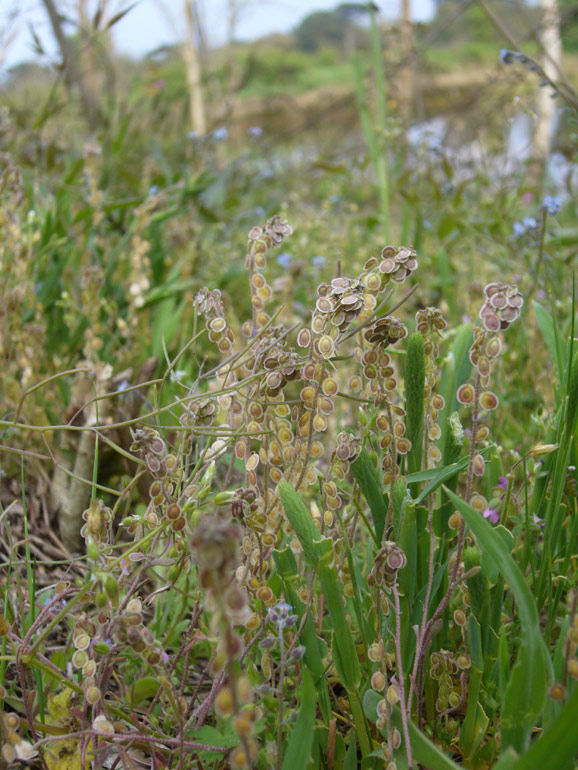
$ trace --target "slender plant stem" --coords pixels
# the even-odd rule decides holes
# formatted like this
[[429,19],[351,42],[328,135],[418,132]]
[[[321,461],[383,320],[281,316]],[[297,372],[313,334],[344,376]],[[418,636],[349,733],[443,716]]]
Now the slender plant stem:
[[407,707],[407,703],[405,697],[405,690],[401,644],[401,612],[399,592],[396,583],[393,587],[393,592],[395,604],[396,627],[395,634],[396,660],[400,692],[400,706],[404,739],[409,770],[413,770],[414,766],[409,731]]

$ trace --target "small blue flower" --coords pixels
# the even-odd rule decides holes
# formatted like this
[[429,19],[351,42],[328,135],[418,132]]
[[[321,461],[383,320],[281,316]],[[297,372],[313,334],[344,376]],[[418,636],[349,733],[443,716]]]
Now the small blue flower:
[[153,185],[149,188],[148,192],[148,196],[152,196],[156,195],[159,191],[159,186],[157,185]]
[[263,129],[259,126],[252,126],[248,128],[248,134],[252,137],[256,138],[260,137],[263,133]]
[[227,140],[229,136],[229,132],[227,128],[222,126],[215,129],[212,133],[212,137],[215,141],[219,142]]
[[507,49],[503,48],[500,52],[499,56],[499,60],[501,64],[507,65],[511,64],[514,58],[513,52]]
[[198,133],[194,130],[192,130],[188,132],[187,137],[189,140],[193,141],[198,139]]
[[282,267],[286,269],[290,266],[292,259],[292,255],[288,252],[283,252],[278,255],[276,262]]
[[514,237],[518,238],[524,236],[526,232],[526,227],[520,222],[516,221],[513,225]]
[[525,217],[523,220],[523,224],[526,228],[527,230],[536,229],[538,226],[538,221],[533,217]]
[[323,256],[316,256],[311,259],[311,261],[313,265],[316,269],[321,269],[325,264],[325,257]]
[[117,388],[117,392],[121,392],[125,390],[129,387],[130,383],[127,379],[123,379]]
[[560,196],[555,196],[553,197],[548,195],[544,197],[542,203],[542,207],[551,215],[556,215],[560,210],[562,206],[562,200]]

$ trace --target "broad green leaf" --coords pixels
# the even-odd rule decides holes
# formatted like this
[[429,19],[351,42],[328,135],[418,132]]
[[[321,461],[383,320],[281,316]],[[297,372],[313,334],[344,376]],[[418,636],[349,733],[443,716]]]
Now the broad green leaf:
[[293,770],[307,767],[313,743],[315,716],[315,689],[310,675],[307,669],[302,668],[301,701],[298,718],[290,735],[281,770]]
[[135,681],[129,691],[129,700],[131,707],[139,704],[146,700],[155,696],[160,686],[159,680],[156,678],[151,676],[141,678]]
[[555,367],[558,383],[562,381],[564,370],[564,352],[562,348],[561,341],[563,337],[559,329],[556,329],[556,322],[552,315],[539,303],[534,300],[533,302],[534,310],[537,322]]
[[359,455],[351,465],[351,469],[356,480],[370,508],[373,520],[377,542],[381,543],[382,541],[387,512],[387,507],[383,495],[383,485],[378,473],[366,450],[362,449]]
[[[300,641],[305,647],[304,660],[312,675],[317,688],[320,707],[327,724],[331,717],[331,705],[319,642],[311,615],[309,612],[300,635]],[[283,581],[285,596],[294,611],[301,620],[305,611],[305,606],[299,595],[299,575],[297,562],[292,550],[288,547],[282,550],[275,550],[273,554],[276,566]]]
[[301,497],[288,482],[284,480],[279,483],[279,492],[286,515],[298,538],[303,550],[304,555],[312,566],[317,566],[321,553],[331,549],[332,545],[331,541],[324,537],[317,528],[310,512]]
[[431,481],[421,492],[415,501],[418,505],[420,503],[447,481],[468,467],[469,458],[465,456],[460,461],[444,467],[420,472],[409,475],[406,480],[409,485],[414,482]]
[[404,377],[407,438],[411,441],[411,449],[407,456],[408,468],[410,472],[417,472],[421,469],[423,442],[424,416],[425,368],[424,338],[418,331],[410,336],[407,347]]
[[[409,720],[409,731],[413,760],[420,763],[429,770],[459,770],[459,766],[448,757],[423,733]],[[377,704],[381,701],[383,696],[370,689],[365,694],[363,701],[363,709],[368,719],[375,723],[377,719]],[[395,707],[392,712],[391,722],[404,735],[400,709]]]
[[473,333],[471,323],[465,323],[457,329],[449,356],[451,365],[445,364],[442,370],[439,392],[444,399],[445,404],[438,417],[438,422],[442,429],[442,436],[439,442],[440,447],[445,447],[445,435],[447,428],[448,416],[458,408],[456,393],[460,385],[464,384],[469,376],[471,368],[468,352],[472,342]]
[[541,714],[552,667],[547,648],[540,632],[538,612],[532,594],[520,569],[513,559],[504,540],[486,519],[446,487],[446,492],[475,535],[482,549],[493,558],[507,581],[515,599],[522,627],[522,640],[517,660],[511,672],[503,703],[501,726],[502,745],[506,747],[511,745],[519,752],[523,751],[529,741],[531,730]]
[[514,767],[514,770],[536,770],[540,768],[551,768],[557,770],[572,770],[575,766],[575,761],[578,754],[578,731],[576,727],[578,723],[578,688],[568,701],[559,715],[542,736],[535,741]]
[[357,770],[357,744],[355,734],[353,734],[350,741],[343,763],[343,770]]
[[287,517],[299,540],[305,557],[316,568],[321,588],[330,617],[338,653],[335,657],[343,683],[348,691],[354,691],[358,686],[361,674],[356,650],[350,626],[348,622],[342,600],[343,589],[332,561],[332,541],[328,538],[324,538],[315,525],[311,514],[301,497],[286,480],[279,483],[279,492]]
[[498,762],[494,765],[493,770],[514,770],[517,766],[518,756],[514,750],[510,746],[506,751],[500,758]]

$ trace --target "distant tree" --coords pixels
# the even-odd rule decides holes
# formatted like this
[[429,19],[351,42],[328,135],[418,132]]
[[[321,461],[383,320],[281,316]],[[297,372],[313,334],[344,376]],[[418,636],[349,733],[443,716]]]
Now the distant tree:
[[359,23],[362,19],[368,18],[369,8],[367,3],[343,3],[331,11],[320,11],[310,14],[304,18],[294,31],[298,47],[305,52],[312,53],[317,51],[321,48],[329,46],[339,48],[348,47],[353,35],[358,35],[362,30]]
[[563,49],[568,52],[574,52],[578,51],[578,3],[574,0],[559,0],[559,8],[561,19],[561,33]]
[[[481,7],[476,3],[467,3],[467,0],[442,0],[437,3],[436,24],[436,42],[440,44],[472,42],[491,43],[495,44],[498,38],[495,27]],[[505,28],[519,37],[520,29],[520,11],[516,4],[508,0],[492,0],[491,5],[493,11]],[[528,17],[538,26],[539,22],[539,12],[537,8],[528,6],[525,10]]]
[[54,36],[58,45],[62,60],[62,68],[66,85],[71,94],[78,93],[84,114],[91,129],[97,128],[105,123],[104,115],[86,83],[78,61],[78,54],[69,38],[65,34],[63,23],[63,18],[54,0],[42,0],[51,24]]

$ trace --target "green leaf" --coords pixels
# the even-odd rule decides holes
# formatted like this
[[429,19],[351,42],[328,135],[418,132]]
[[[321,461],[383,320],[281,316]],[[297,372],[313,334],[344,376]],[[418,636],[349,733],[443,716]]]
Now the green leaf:
[[564,352],[562,348],[561,341],[563,337],[559,329],[556,328],[556,322],[552,315],[539,303],[534,300],[533,303],[536,320],[541,332],[556,369],[557,378],[559,383],[562,381],[564,369]]
[[423,337],[418,331],[410,336],[407,348],[404,379],[405,383],[405,399],[407,438],[411,441],[412,446],[408,456],[408,468],[410,472],[418,472],[421,468],[423,441],[424,419],[425,362],[424,341]]
[[335,568],[330,562],[330,554],[319,561],[318,576],[321,589],[329,614],[334,632],[334,644],[336,648],[335,662],[344,685],[348,691],[356,691],[361,675],[358,657],[350,625],[348,621],[343,603],[343,587]]
[[[319,642],[311,614],[308,613],[300,635],[300,641],[305,647],[304,661],[314,678],[319,698],[319,704],[325,721],[328,725],[331,718],[331,704]],[[277,569],[283,581],[285,596],[288,602],[301,621],[306,608],[299,595],[299,574],[297,562],[292,550],[288,547],[282,550],[274,550],[273,555]]]
[[[461,770],[459,766],[448,757],[423,733],[410,720],[408,726],[414,763],[416,760],[429,770]],[[382,696],[373,690],[367,690],[363,700],[363,709],[368,719],[375,723],[377,719],[377,704],[382,700]],[[400,730],[403,736],[403,728],[400,709],[395,706],[392,712],[391,723]]]
[[515,770],[536,770],[536,768],[545,768],[554,767],[558,770],[572,770],[578,751],[578,731],[575,727],[578,723],[578,688],[568,701],[559,715],[539,739],[535,741],[515,766]]
[[223,734],[213,727],[206,725],[194,732],[192,738],[194,741],[219,748],[232,748],[239,744],[239,738],[235,733],[231,732]]
[[139,704],[148,699],[153,698],[156,694],[160,686],[159,680],[154,677],[144,677],[135,681],[129,691],[129,703],[131,707]]
[[279,483],[279,492],[287,517],[299,540],[306,558],[318,571],[320,585],[331,620],[337,652],[335,659],[345,687],[352,691],[357,688],[360,678],[360,667],[352,634],[346,615],[342,600],[342,585],[338,579],[337,572],[332,563],[332,541],[328,538],[324,538],[317,528],[310,513],[300,495],[285,480]]
[[460,385],[464,384],[468,378],[471,371],[471,363],[469,359],[469,349],[472,343],[473,332],[471,324],[465,323],[457,329],[451,351],[449,355],[450,365],[446,363],[443,368],[439,390],[440,395],[444,398],[445,404],[438,417],[438,422],[442,429],[442,436],[439,442],[440,447],[445,447],[445,437],[447,430],[447,423],[449,415],[458,409],[458,405],[456,393]]
[[[470,459],[466,456],[456,463],[441,468],[428,470],[409,475],[406,479],[408,484],[418,481],[422,481],[431,480],[429,484],[422,490],[415,501],[417,505],[422,502],[429,495],[435,491],[443,484],[465,469]],[[488,449],[484,449],[481,453],[483,454]]]
[[506,751],[500,758],[498,762],[494,765],[493,770],[514,770],[516,767],[516,763],[518,759],[518,756],[514,750],[510,747]]
[[311,514],[301,497],[288,482],[282,480],[279,485],[279,494],[288,519],[296,534],[302,547],[305,556],[312,566],[317,566],[321,553],[332,547],[331,540],[324,538],[315,525]]
[[355,734],[353,734],[343,762],[343,770],[357,770],[357,744]]
[[310,675],[307,669],[303,667],[302,672],[301,701],[299,715],[290,735],[281,770],[291,770],[307,767],[313,743],[315,715],[315,689]]
[[460,512],[475,535],[481,547],[495,562],[507,581],[515,599],[522,627],[522,641],[517,660],[511,672],[507,689],[504,695],[501,725],[502,744],[504,748],[511,745],[520,753],[528,744],[531,731],[542,711],[549,679],[551,679],[552,666],[547,648],[540,632],[538,611],[532,594],[520,569],[513,559],[504,540],[487,520],[445,486],[445,491],[455,506]]
[[351,465],[351,469],[356,480],[371,510],[376,535],[378,543],[381,544],[384,530],[387,512],[387,507],[383,495],[383,485],[381,479],[375,466],[366,450],[362,449],[359,455]]

